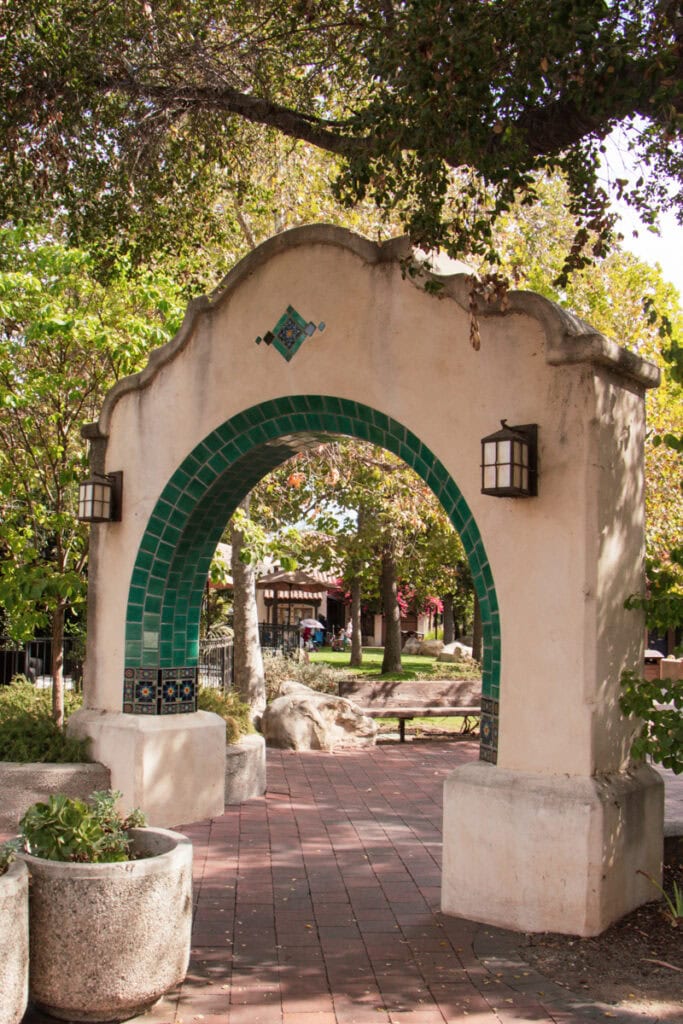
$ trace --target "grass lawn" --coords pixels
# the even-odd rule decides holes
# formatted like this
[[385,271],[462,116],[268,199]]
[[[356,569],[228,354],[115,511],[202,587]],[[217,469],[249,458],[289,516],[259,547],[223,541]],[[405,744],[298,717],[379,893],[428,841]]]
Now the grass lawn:
[[374,680],[445,679],[456,679],[479,678],[481,673],[478,665],[469,663],[437,663],[436,658],[418,655],[402,655],[403,672],[399,673],[381,674],[381,667],[383,656],[383,648],[367,647],[363,649],[362,667],[350,669],[350,650],[343,652],[335,652],[327,648],[309,653],[309,662],[328,665],[332,668],[344,671],[345,676],[363,676]]
[[[469,718],[455,717],[428,717],[424,718],[416,717],[405,722],[406,734],[413,732],[417,735],[427,735],[434,733],[454,732],[462,733],[465,722],[469,723],[465,735],[478,734],[479,716],[470,716]],[[386,718],[377,720],[380,734],[395,733],[399,731],[399,719]]]

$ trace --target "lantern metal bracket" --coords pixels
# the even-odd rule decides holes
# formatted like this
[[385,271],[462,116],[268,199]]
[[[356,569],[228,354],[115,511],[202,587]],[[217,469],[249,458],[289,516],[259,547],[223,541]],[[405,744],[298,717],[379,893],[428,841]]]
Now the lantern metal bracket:
[[112,487],[111,506],[111,516],[110,521],[115,522],[120,522],[122,517],[123,471],[115,471],[106,475],[107,480],[111,483]]

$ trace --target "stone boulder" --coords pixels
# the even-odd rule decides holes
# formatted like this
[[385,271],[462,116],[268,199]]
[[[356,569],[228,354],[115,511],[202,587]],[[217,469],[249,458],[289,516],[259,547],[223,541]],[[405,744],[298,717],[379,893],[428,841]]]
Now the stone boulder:
[[472,648],[458,641],[453,642],[453,643],[446,645],[438,656],[437,661],[444,663],[456,663],[458,662],[472,660]]
[[443,651],[444,646],[443,641],[437,639],[421,640],[418,653],[423,656],[436,657]]
[[419,654],[420,652],[421,641],[415,636],[410,636],[405,642],[401,652],[409,655]]
[[278,697],[267,706],[261,720],[261,731],[268,745],[282,749],[331,751],[338,747],[364,747],[375,744],[378,726],[373,719],[362,714],[361,709],[350,700],[317,691],[294,681],[286,681],[282,686]]

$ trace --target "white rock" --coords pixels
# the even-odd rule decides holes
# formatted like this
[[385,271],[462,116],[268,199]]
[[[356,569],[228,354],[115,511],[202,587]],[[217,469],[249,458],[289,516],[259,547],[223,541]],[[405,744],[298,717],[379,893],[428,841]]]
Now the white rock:
[[376,743],[377,725],[373,719],[362,714],[360,708],[348,699],[316,691],[302,684],[287,680],[282,686],[278,697],[267,706],[261,719],[261,730],[268,746],[286,749],[331,751],[338,747],[365,747]]
[[472,659],[472,648],[458,641],[445,645],[437,660],[443,663],[453,663]]
[[443,641],[435,639],[430,640],[424,640],[420,643],[419,654],[425,656],[431,656],[436,657],[441,653],[444,647]]

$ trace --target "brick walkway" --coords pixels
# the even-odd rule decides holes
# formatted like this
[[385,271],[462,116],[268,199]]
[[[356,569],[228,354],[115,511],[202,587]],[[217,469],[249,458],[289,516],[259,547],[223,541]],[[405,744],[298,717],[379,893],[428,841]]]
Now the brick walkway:
[[[623,1024],[651,1024],[652,1019],[586,1003],[548,981],[517,958],[515,935],[439,913],[442,785],[452,768],[477,756],[475,743],[432,741],[333,754],[268,751],[268,796],[229,809],[220,818],[180,828],[194,840],[196,917],[191,968],[182,988],[135,1021],[139,1024],[440,1024],[457,1021],[472,1024],[586,1024],[607,1019]],[[683,777],[676,786],[673,808],[683,811]],[[29,1012],[24,1024],[39,1024],[48,1019]]]

